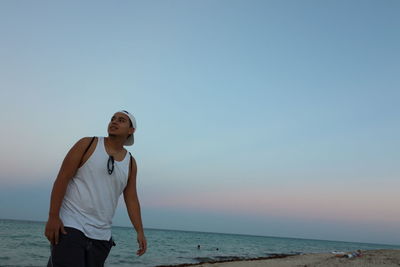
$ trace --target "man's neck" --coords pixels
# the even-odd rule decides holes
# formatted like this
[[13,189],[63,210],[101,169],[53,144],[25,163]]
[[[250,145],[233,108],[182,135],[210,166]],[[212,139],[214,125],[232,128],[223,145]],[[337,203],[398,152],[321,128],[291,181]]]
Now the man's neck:
[[107,137],[105,137],[105,141],[107,145],[108,148],[114,151],[120,151],[124,149],[123,146],[126,140],[123,137],[119,136],[110,135]]

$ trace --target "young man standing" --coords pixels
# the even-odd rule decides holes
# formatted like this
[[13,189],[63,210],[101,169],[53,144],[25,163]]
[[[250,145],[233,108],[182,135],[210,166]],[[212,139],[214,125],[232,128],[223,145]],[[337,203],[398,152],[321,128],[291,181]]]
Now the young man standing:
[[111,223],[120,195],[123,193],[129,217],[137,233],[137,241],[139,245],[138,256],[145,254],[147,246],[142,224],[139,199],[137,195],[136,184],[137,165],[134,159],[123,146],[134,144],[134,133],[136,129],[136,121],[133,115],[123,110],[114,114],[108,126],[108,137],[86,137],[79,140],[68,152],[63,162],[58,175],[54,183],[51,198],[49,216],[46,226],[45,235],[51,244],[51,255],[48,262],[48,266],[67,266],[76,267],[103,266],[112,246],[115,245],[111,236]]

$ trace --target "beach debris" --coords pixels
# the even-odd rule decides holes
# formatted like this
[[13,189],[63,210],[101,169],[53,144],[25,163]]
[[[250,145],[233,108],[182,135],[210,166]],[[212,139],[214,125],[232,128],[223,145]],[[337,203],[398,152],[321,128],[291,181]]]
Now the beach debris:
[[362,255],[362,254],[361,250],[356,250],[358,251],[350,252],[340,252],[334,251],[331,253],[335,254],[335,257],[346,258],[352,258],[361,257]]

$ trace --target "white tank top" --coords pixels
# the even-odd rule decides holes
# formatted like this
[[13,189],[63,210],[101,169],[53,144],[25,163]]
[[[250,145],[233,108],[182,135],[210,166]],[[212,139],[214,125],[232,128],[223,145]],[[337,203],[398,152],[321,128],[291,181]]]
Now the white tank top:
[[69,182],[62,204],[60,211],[60,217],[65,227],[66,226],[75,228],[81,231],[89,238],[101,240],[109,240],[111,237],[111,231],[112,219],[120,197],[127,183],[130,159],[129,152],[126,153],[125,158],[121,161],[114,161],[114,170],[111,176],[108,172],[107,164],[109,157],[105,149],[104,141],[104,137],[99,137],[96,147],[93,153],[85,163],[78,169],[76,174]]

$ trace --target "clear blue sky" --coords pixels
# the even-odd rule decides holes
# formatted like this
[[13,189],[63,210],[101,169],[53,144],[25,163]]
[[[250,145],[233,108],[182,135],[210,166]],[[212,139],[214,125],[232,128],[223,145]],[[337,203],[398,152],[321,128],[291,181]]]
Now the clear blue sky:
[[[82,136],[105,136],[107,124],[115,110],[125,109],[135,114],[138,125],[134,147],[128,147],[138,162],[138,184],[145,227],[158,228],[237,233],[400,244],[400,222],[398,189],[400,185],[400,125],[400,70],[400,1],[213,1],[62,1],[0,1],[0,98],[2,134],[0,140],[0,218],[46,220],[51,187],[67,150]],[[114,225],[130,225],[124,207],[120,205],[114,220]]]

